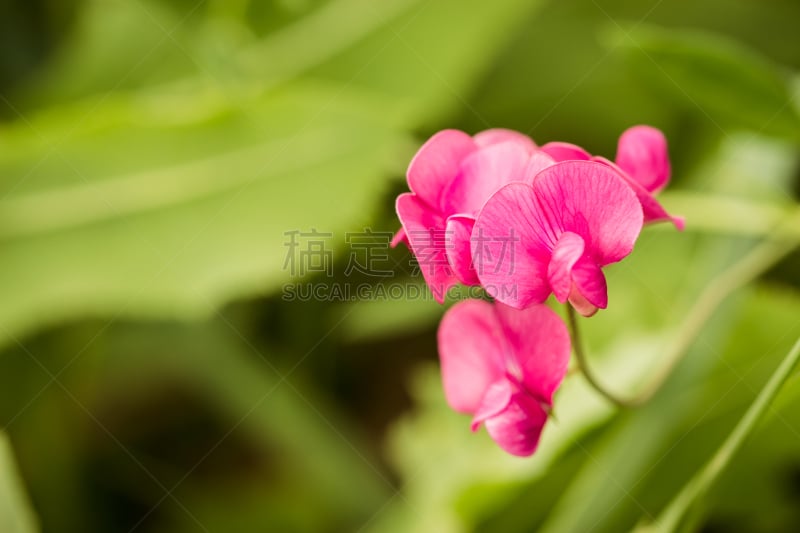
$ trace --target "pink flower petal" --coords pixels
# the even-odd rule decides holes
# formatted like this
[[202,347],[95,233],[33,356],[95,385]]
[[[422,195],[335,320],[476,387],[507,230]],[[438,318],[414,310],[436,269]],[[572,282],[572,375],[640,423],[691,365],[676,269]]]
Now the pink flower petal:
[[[586,253],[600,266],[619,261],[631,252],[643,224],[642,208],[633,191],[624,181],[620,180],[617,172],[603,164],[590,161],[566,161],[547,168],[538,174],[532,186],[538,202],[540,225],[548,231],[551,248],[555,245],[561,233],[571,231],[581,236],[586,244]],[[535,236],[528,236],[528,240],[535,239]]]
[[440,208],[442,199],[443,193],[460,171],[460,162],[477,148],[471,136],[457,130],[443,130],[432,136],[418,151],[408,167],[407,178],[410,189],[432,208]]
[[536,149],[537,147],[533,140],[528,136],[513,130],[501,128],[494,128],[485,130],[474,135],[473,139],[477,146],[483,147],[504,142],[515,142],[530,152]]
[[[574,287],[587,302],[596,309],[591,309],[591,315],[598,308],[605,309],[607,306],[607,286],[605,277],[600,267],[588,258],[584,257],[577,261],[572,270],[572,279]],[[576,305],[576,309],[581,312],[580,308]],[[571,299],[574,295],[570,294]]]
[[671,171],[666,138],[660,130],[647,125],[639,125],[628,129],[619,137],[616,159],[616,164],[650,193],[655,194],[661,190],[668,184]]
[[670,215],[657,200],[638,185],[631,185],[641,203],[644,215],[644,222],[648,224],[660,222],[671,222],[679,231],[683,231],[685,227],[685,221],[683,217]]
[[[474,264],[480,280],[489,293],[498,300],[516,308],[523,308],[546,299],[551,290],[548,273],[552,253],[564,231],[575,233],[583,239],[585,247],[584,254],[598,266],[618,261],[630,253],[641,229],[643,220],[642,208],[634,193],[612,168],[600,163],[585,161],[567,161],[550,166],[539,173],[531,186],[524,184],[509,184],[492,196],[478,216],[473,233],[472,251]],[[555,276],[559,299],[567,299],[570,289]]]
[[506,452],[516,456],[529,456],[534,453],[538,445],[543,428],[547,420],[547,414],[535,399],[520,391],[513,395],[504,410],[494,416],[486,419],[484,423],[489,434],[496,443]]
[[581,147],[571,143],[563,142],[551,142],[542,146],[540,150],[552,157],[557,162],[573,160],[589,160],[592,156]]
[[472,264],[471,247],[471,236],[475,220],[475,218],[467,215],[453,215],[447,219],[446,225],[449,244],[446,249],[448,261],[454,273],[461,283],[468,285],[477,285],[480,283]]
[[478,215],[472,235],[472,256],[477,275],[487,292],[499,301],[518,309],[527,307],[532,304],[542,302],[551,294],[547,277],[547,268],[550,258],[550,244],[544,233],[548,228],[542,228],[532,186],[522,183],[512,183],[502,188],[492,196]]
[[545,305],[536,305],[523,310],[514,309],[496,302],[495,310],[499,318],[507,348],[512,360],[506,359],[506,366],[511,374],[523,384],[527,392],[541,403],[551,405],[553,394],[560,384],[566,374],[571,348],[570,338],[567,328],[559,316]]
[[462,213],[477,214],[489,198],[493,194],[501,187],[513,181],[525,181],[525,174],[530,158],[529,150],[517,143],[507,141],[482,148],[472,153],[464,159],[461,165],[461,171],[448,188],[443,201],[443,208],[446,213]]
[[531,154],[525,173],[524,181],[527,183],[532,183],[538,173],[546,168],[555,164],[557,162],[552,157],[541,151],[537,151]]
[[569,302],[578,313],[585,317],[592,317],[598,310],[598,308],[592,304],[580,293],[574,285],[569,297]]
[[391,248],[395,248],[397,246],[401,243],[406,244],[404,245],[409,246],[408,240],[404,229],[401,227],[395,234],[392,239],[390,243]]
[[641,204],[644,217],[644,223],[655,223],[663,221],[667,221],[672,222],[679,231],[683,230],[685,225],[683,217],[669,215],[666,211],[650,192],[642,185],[637,181],[630,177],[627,173],[614,163],[603,157],[595,156],[592,160],[606,165],[614,169],[623,180],[632,188]]
[[580,259],[584,252],[585,244],[583,238],[574,233],[567,231],[560,236],[552,252],[552,256],[548,268],[548,279],[556,299],[561,303],[565,303],[569,296],[570,291],[572,287],[572,270],[574,265]]
[[445,395],[448,403],[454,410],[465,413],[476,413],[484,399],[485,395],[491,384],[503,378],[505,372],[503,362],[503,341],[500,326],[492,304],[485,301],[472,299],[459,302],[446,312],[440,324],[438,332],[438,344]]
[[502,378],[493,383],[487,388],[473,417],[470,428],[473,432],[478,430],[481,424],[488,419],[497,415],[507,408],[514,392],[512,384],[506,378]]
[[435,211],[413,193],[404,193],[397,198],[396,209],[411,249],[416,258],[424,278],[436,299],[441,304],[444,300],[448,289],[457,283],[457,279],[449,265],[446,254],[447,238],[445,220]]
[[544,305],[535,306],[524,310],[517,310],[499,303],[493,304],[479,300],[467,300],[457,304],[446,313],[440,326],[438,337],[444,387],[447,400],[451,407],[460,412],[474,413],[471,425],[473,432],[483,423],[491,437],[508,453],[523,456],[529,455],[536,450],[542,428],[546,421],[553,394],[565,376],[570,353],[570,339],[565,325],[555,313]]

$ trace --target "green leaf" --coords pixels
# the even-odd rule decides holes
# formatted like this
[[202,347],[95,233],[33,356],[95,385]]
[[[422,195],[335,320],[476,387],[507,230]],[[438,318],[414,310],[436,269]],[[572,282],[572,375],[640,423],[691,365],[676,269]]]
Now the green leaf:
[[345,231],[363,227],[375,198],[384,190],[390,164],[398,154],[406,155],[407,138],[392,125],[394,118],[381,98],[328,86],[295,84],[283,91],[253,96],[243,107],[234,104],[212,88],[193,86],[108,98],[100,107],[80,105],[51,111],[0,130],[0,253],[4,258],[0,270],[3,303],[0,307],[0,344],[36,326],[82,315],[200,316],[233,297],[273,291],[291,276],[285,268],[287,231],[328,231],[327,250],[340,253]]
[[[378,5],[368,0],[334,0],[324,4],[292,24],[271,33],[259,41],[243,48],[238,54],[236,59],[241,71],[256,79],[272,84],[294,77],[322,64],[346,50],[360,46],[360,41],[378,30],[389,31],[385,26],[395,24],[395,19],[408,11],[414,6],[420,4],[420,0],[388,0]],[[316,38],[309,39],[310,34]]]
[[39,530],[36,519],[31,508],[17,472],[10,443],[6,435],[0,431],[0,531],[7,533],[33,533]]
[[[375,89],[404,103],[407,109],[408,123],[411,127],[430,127],[459,110],[472,114],[474,110],[467,102],[468,92],[479,76],[485,73],[495,55],[510,41],[540,3],[521,0],[498,0],[491,2],[476,0],[439,0],[435,2],[411,2],[405,1],[411,7],[390,23],[371,33],[356,46],[346,50],[309,73],[314,76],[322,76]],[[373,17],[379,16],[386,6],[363,0],[363,11]],[[478,116],[482,128],[492,126]],[[393,0],[389,5],[395,5],[400,0]]]
[[[792,212],[784,206],[770,202],[761,202],[716,195],[680,191],[662,194],[660,198],[664,205],[670,206],[669,212],[680,213],[692,222],[685,230],[691,232],[703,232],[744,237],[762,237],[774,234],[777,226],[792,216]],[[785,226],[786,235],[800,236],[800,223]],[[800,209],[795,208],[795,218],[800,220]],[[673,228],[662,226],[659,231],[667,231]],[[742,225],[742,220],[748,220],[748,225]]]
[[14,107],[24,112],[42,105],[52,105],[99,93],[101,99],[110,91],[138,88],[154,83],[160,83],[189,75],[197,71],[192,57],[186,53],[191,24],[204,10],[198,6],[188,6],[178,14],[163,3],[144,0],[119,0],[112,2],[100,0],[83,0],[70,32],[43,69],[24,83],[13,95]]
[[747,437],[753,432],[758,422],[766,413],[770,405],[800,360],[800,339],[798,339],[742,418],[726,440],[709,461],[672,501],[652,525],[642,527],[641,532],[656,531],[666,533],[676,531],[693,504],[705,494],[742,445]]
[[[256,39],[253,30],[218,9],[207,9],[191,2],[171,10],[159,3],[136,0],[121,0],[110,7],[106,1],[90,0],[78,22],[75,36],[54,60],[50,68],[19,92],[17,106],[25,110],[37,102],[65,101],[87,95],[195,77],[205,79],[233,91],[272,87],[299,77],[321,78],[382,92],[403,108],[407,127],[429,126],[454,110],[465,107],[469,89],[539,3],[522,0],[498,0],[494,2],[446,0],[427,2],[420,0],[386,0],[378,4],[369,0],[334,0],[323,2]],[[279,18],[272,8],[255,8],[251,25],[256,28]]]
[[705,115],[727,134],[729,128],[743,128],[800,142],[800,115],[791,103],[793,95],[788,74],[752,50],[739,43],[713,34],[684,30],[637,27],[630,31],[614,26],[608,39],[611,47],[621,46],[635,70],[650,79],[658,89],[668,91]]

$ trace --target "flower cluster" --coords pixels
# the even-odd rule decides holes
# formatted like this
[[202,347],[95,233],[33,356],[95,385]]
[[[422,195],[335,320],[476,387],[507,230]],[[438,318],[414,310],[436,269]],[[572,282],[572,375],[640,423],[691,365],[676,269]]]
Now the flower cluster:
[[543,304],[552,293],[559,303],[568,303],[585,317],[607,307],[608,299],[603,267],[629,255],[644,224],[668,220],[682,230],[683,219],[669,215],[654,197],[670,180],[670,167],[666,141],[660,130],[647,126],[634,126],[620,136],[615,162],[589,153],[577,145],[555,141],[538,147],[529,137],[509,130],[491,129],[472,136],[457,130],[440,131],[422,146],[410,164],[407,177],[411,192],[399,195],[396,206],[402,226],[392,244],[405,243],[415,255],[434,297],[441,303],[448,289],[456,283],[482,286],[495,301],[469,300],[456,304],[443,316],[438,337],[445,395],[452,409],[473,415],[473,431],[483,423],[492,438],[507,452],[521,456],[533,454],[553,403],[553,396],[566,372],[570,351],[570,337],[560,317]]

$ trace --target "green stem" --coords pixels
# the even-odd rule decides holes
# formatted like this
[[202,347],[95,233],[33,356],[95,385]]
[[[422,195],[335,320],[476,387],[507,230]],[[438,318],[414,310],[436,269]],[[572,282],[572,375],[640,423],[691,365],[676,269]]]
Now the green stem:
[[568,323],[573,348],[579,368],[587,381],[594,389],[612,403],[620,407],[635,407],[638,403],[635,398],[631,400],[625,399],[608,390],[605,386],[601,384],[588,363],[586,356],[584,352],[579,330],[576,313],[573,307],[568,303],[566,303]]
[[650,532],[667,533],[676,531],[685,515],[696,500],[706,493],[754,428],[757,422],[763,415],[800,360],[800,340],[799,338],[732,432],[710,460],[706,464],[689,482],[665,509],[654,523],[636,529],[640,533]]
[[567,304],[567,315],[576,359],[588,382],[603,396],[616,405],[622,407],[636,407],[649,401],[660,389],[686,354],[708,320],[725,299],[734,291],[758,277],[800,245],[800,238],[791,230],[797,222],[798,216],[790,216],[784,224],[775,229],[775,238],[766,240],[755,247],[746,255],[711,281],[701,293],[686,316],[667,352],[660,358],[662,362],[648,382],[635,397],[625,398],[611,392],[601,384],[588,363],[581,341],[575,312],[571,305]]

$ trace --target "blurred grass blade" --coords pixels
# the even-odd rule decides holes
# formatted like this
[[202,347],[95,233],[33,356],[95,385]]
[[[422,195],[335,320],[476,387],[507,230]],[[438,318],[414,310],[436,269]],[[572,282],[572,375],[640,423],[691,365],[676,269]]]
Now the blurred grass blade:
[[[677,191],[665,193],[660,197],[661,201],[670,206],[672,212],[678,212],[692,222],[685,231],[744,237],[775,237],[777,232],[779,238],[800,238],[800,207],[790,207],[770,202],[698,192]],[[668,226],[653,226],[658,231],[668,231]],[[783,222],[787,220],[794,220],[791,224]],[[742,224],[741,220],[747,220],[748,224]]]
[[295,23],[271,34],[257,43],[242,50],[236,58],[243,70],[257,78],[262,77],[265,81],[274,83],[288,79],[329,59],[365,37],[421,0],[388,0],[377,4],[369,0],[335,0],[326,4]]
[[671,502],[654,523],[636,529],[640,533],[668,533],[677,531],[690,508],[707,492],[748,436],[753,432],[758,422],[764,415],[767,409],[800,360],[800,338],[793,347],[769,380],[733,431],[711,459]]
[[[467,102],[475,81],[490,68],[495,57],[530,19],[531,15],[543,2],[521,0],[497,0],[490,2],[479,0],[439,0],[421,2],[367,36],[355,45],[308,72],[313,78],[318,76],[365,87],[387,95],[404,106],[408,126],[415,129],[441,127],[441,121],[460,111],[474,115],[482,129],[492,126]],[[364,9],[374,16],[386,8],[383,3],[372,2]]]
[[712,34],[694,31],[639,27],[628,33],[614,26],[610,39],[612,47],[622,46],[635,71],[650,79],[655,89],[668,91],[704,115],[727,135],[727,128],[743,128],[800,142],[800,118],[795,107],[791,105],[792,93],[789,76],[757,53],[741,44]]
[[39,530],[38,526],[25,494],[15,466],[10,442],[4,433],[0,433],[0,530],[4,533],[33,533]]

